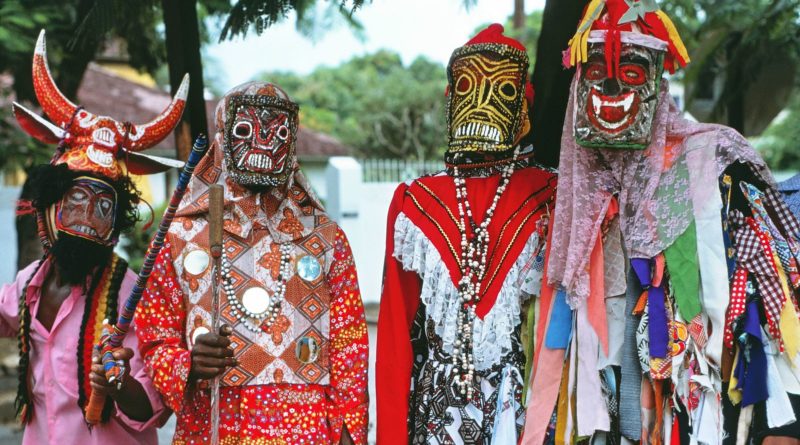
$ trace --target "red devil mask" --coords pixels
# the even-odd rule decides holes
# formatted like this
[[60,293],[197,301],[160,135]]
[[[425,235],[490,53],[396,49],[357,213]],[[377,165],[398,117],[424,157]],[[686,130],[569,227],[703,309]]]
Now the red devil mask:
[[128,122],[120,122],[109,117],[95,115],[69,101],[57,88],[50,73],[46,57],[45,33],[42,31],[37,42],[33,60],[33,85],[38,100],[45,114],[51,119],[51,123],[15,102],[12,107],[18,122],[25,131],[38,140],[47,143],[59,144],[58,150],[50,164],[66,164],[70,170],[87,173],[115,180],[129,172],[135,174],[150,174],[181,166],[181,162],[139,153],[161,142],[177,125],[184,109],[188,88],[188,74],[183,80],[174,98],[167,108],[151,122],[143,124],[132,124]]

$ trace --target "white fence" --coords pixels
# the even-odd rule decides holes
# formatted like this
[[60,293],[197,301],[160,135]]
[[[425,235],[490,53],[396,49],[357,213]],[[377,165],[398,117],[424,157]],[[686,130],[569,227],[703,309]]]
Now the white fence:
[[368,183],[397,183],[407,181],[425,175],[435,173],[442,170],[445,167],[441,161],[420,161],[389,159],[363,159],[358,161],[362,167],[362,174],[363,182]]
[[329,215],[339,223],[348,237],[356,263],[363,300],[365,304],[377,304],[380,300],[386,237],[386,218],[393,194],[398,184],[425,174],[441,170],[442,165],[435,163],[420,163],[389,160],[358,160],[348,157],[335,157],[330,159],[326,172],[326,209]]

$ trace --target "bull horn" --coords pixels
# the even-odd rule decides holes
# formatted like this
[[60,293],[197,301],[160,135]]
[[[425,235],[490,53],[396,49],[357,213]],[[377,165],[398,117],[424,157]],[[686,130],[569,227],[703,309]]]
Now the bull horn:
[[127,140],[123,144],[123,148],[132,151],[141,151],[151,147],[159,143],[173,130],[180,120],[185,107],[189,84],[189,75],[186,73],[173,99],[169,105],[159,116],[149,123],[136,125],[133,126]]
[[77,107],[60,92],[55,83],[50,72],[46,55],[46,49],[45,32],[43,29],[39,35],[34,52],[33,63],[33,82],[34,90],[40,105],[45,114],[57,125],[65,129],[71,120]]

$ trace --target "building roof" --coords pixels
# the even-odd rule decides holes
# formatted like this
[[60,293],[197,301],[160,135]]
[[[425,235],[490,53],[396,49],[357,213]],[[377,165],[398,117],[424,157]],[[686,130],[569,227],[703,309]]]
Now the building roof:
[[[92,62],[87,69],[77,95],[77,102],[93,113],[111,116],[117,120],[128,121],[139,124],[152,120],[170,103],[171,97],[167,92],[128,80]],[[333,156],[343,156],[351,154],[352,150],[333,137],[301,126],[298,132],[297,151],[299,159],[323,159]],[[166,156],[174,156],[174,138],[168,137],[153,149],[160,154]],[[209,132],[213,132],[214,124],[214,113],[218,99],[206,100],[206,110]]]

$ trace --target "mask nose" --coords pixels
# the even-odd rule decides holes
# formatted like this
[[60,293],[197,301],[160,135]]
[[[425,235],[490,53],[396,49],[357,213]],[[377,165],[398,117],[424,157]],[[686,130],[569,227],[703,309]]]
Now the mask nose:
[[604,94],[608,96],[614,96],[618,95],[621,91],[621,86],[620,88],[619,80],[615,78],[608,78],[603,81],[602,88]]

